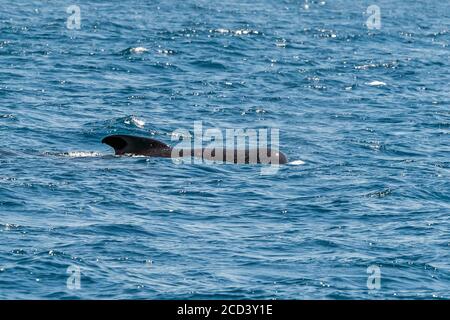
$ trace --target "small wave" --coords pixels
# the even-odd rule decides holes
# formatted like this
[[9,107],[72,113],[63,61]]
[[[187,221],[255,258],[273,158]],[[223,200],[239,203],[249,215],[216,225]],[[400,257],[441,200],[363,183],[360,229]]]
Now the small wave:
[[125,124],[129,125],[131,124],[136,126],[137,127],[143,129],[145,125],[145,121],[138,118],[134,116],[130,116],[132,117],[127,117],[124,121]]
[[128,129],[136,127],[141,129],[145,126],[146,122],[142,119],[141,119],[134,115],[126,115],[122,117],[113,118],[101,121],[97,121],[91,122],[84,124],[84,128],[85,132],[91,135],[95,132],[105,128],[110,129],[110,133],[122,129]]
[[222,70],[226,70],[227,68],[227,66],[221,63],[212,61],[213,60],[199,60],[191,63],[191,64],[201,68],[209,69]]
[[11,156],[15,155],[14,153],[8,150],[0,149],[0,157],[5,156]]

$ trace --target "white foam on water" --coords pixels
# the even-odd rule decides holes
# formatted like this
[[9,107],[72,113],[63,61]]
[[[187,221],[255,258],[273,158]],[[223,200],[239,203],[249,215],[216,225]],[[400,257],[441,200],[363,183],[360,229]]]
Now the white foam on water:
[[69,152],[61,154],[62,156],[74,158],[81,158],[96,157],[100,157],[104,155],[102,154],[97,152],[75,151],[71,151],[73,152]]
[[230,34],[230,33],[234,35],[247,35],[254,34],[258,34],[260,33],[256,30],[246,29],[239,29],[235,30],[222,28],[217,28],[219,29],[211,30],[210,31],[210,32],[214,32],[222,34]]
[[144,47],[134,47],[136,48],[131,48],[130,51],[132,53],[140,54],[146,52],[148,52],[148,49]]
[[221,28],[214,30],[219,33],[228,33],[232,32],[228,29]]
[[287,164],[292,165],[298,166],[300,165],[304,165],[305,163],[304,161],[300,160],[295,160],[290,162]]
[[259,32],[255,30],[245,29],[239,29],[232,32],[236,35],[242,35],[255,34],[259,34]]
[[136,158],[149,158],[149,156],[143,155],[139,155],[128,153],[121,155],[115,155],[115,157],[119,157],[119,158],[123,157]]
[[367,85],[372,86],[385,86],[386,84],[387,83],[380,81],[375,81],[377,80],[370,82],[366,83]]
[[124,123],[127,124],[132,124],[139,128],[143,129],[145,125],[145,121],[133,116],[133,117],[130,118],[125,120]]
[[287,45],[287,41],[284,39],[280,40],[279,39],[276,43],[276,46],[281,48],[285,48]]

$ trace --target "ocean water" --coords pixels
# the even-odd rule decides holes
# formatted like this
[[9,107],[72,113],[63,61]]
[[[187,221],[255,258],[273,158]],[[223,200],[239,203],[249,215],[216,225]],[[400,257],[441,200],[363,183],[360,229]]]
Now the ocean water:
[[[0,299],[361,299],[450,298],[450,138],[450,1],[254,0],[112,1],[0,1]],[[174,129],[192,130],[194,121],[202,121],[204,128],[279,128],[281,149],[292,161],[273,175],[261,175],[261,165],[205,164],[177,164],[168,159],[114,156],[110,148],[99,141],[107,135],[120,133],[148,136],[170,143]],[[80,28],[67,27],[69,5],[79,6]],[[368,24],[367,8],[375,3],[380,9],[381,25]]]

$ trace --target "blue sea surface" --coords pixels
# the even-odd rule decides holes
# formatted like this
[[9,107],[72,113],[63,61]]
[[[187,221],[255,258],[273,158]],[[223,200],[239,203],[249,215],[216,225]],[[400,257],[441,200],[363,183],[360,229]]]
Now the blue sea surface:
[[[0,1],[0,299],[415,299],[450,298],[450,1],[328,0],[212,0]],[[204,128],[280,129],[280,148],[292,161],[273,175],[261,175],[261,165],[211,164],[178,164],[164,158],[114,157],[112,149],[100,141],[109,134],[145,135],[171,144],[174,129],[193,130],[194,121],[202,121]],[[368,29],[369,5],[380,6],[381,28]],[[66,25],[73,15],[70,4],[80,7],[80,29]]]

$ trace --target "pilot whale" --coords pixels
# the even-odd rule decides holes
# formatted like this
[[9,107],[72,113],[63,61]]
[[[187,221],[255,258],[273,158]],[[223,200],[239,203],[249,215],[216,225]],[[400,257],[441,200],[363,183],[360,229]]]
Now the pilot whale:
[[211,147],[194,149],[174,148],[160,141],[151,138],[126,135],[112,135],[103,138],[102,143],[109,145],[115,150],[115,155],[139,155],[151,157],[176,158],[189,157],[193,157],[216,161],[244,164],[286,164],[288,161],[286,155],[280,151],[269,148],[263,149],[256,148],[254,149],[228,149]]

